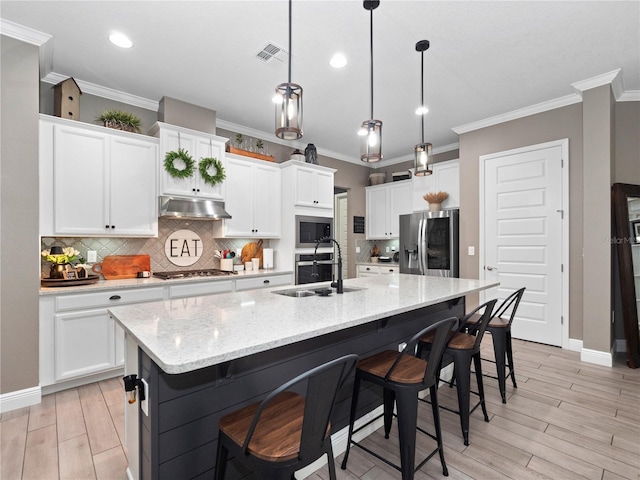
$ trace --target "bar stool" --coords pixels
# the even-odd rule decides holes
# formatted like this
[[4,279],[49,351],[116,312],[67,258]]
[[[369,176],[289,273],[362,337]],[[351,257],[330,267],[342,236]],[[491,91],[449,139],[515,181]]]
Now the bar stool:
[[[435,323],[421,331],[408,341],[402,352],[386,350],[361,360],[357,365],[352,400],[347,447],[341,467],[346,470],[351,445],[355,445],[401,472],[403,480],[413,480],[415,472],[437,453],[439,453],[444,475],[448,476],[448,472],[444,457],[437,399],[437,374],[445,344],[448,338],[457,328],[458,320],[453,317]],[[401,468],[368,448],[352,440],[353,434],[384,416],[385,438],[388,439],[392,423],[394,404],[396,400],[399,436]],[[384,413],[354,431],[354,425],[360,384],[363,380],[382,386]],[[435,436],[417,426],[418,392],[430,388],[430,395],[432,399]],[[438,446],[414,469],[415,461],[416,429],[436,440]],[[416,357],[414,353],[418,338],[432,332],[434,336],[434,344],[427,361]]]
[[[497,377],[485,373],[484,376],[497,379],[502,400],[502,403],[506,403],[506,377],[510,375],[514,388],[517,388],[514,370],[512,347],[511,326],[515,317],[516,311],[524,294],[525,288],[523,287],[507,297],[496,310],[492,318],[487,326],[487,331],[491,333],[494,352],[495,360],[483,358],[483,360],[496,364]],[[477,328],[478,323],[480,319],[480,315],[475,315],[467,320],[466,327],[472,335]],[[511,308],[511,313],[507,319],[503,318],[507,313]],[[506,364],[509,368],[508,375],[506,372]],[[505,355],[507,359],[505,363]]]
[[[459,415],[465,445],[469,445],[469,415],[480,405],[482,409],[485,422],[489,421],[485,403],[482,376],[480,353],[480,346],[483,334],[490,319],[496,300],[494,299],[479,306],[460,320],[461,329],[468,318],[482,310],[484,310],[475,335],[462,332],[458,332],[453,335],[445,348],[444,353],[452,358],[454,366],[454,377],[457,390],[458,402],[458,410],[452,410],[443,406],[443,408]],[[470,410],[470,393],[477,393],[471,391],[470,381],[472,360],[475,366],[478,388],[479,402]],[[423,350],[430,350],[434,348],[435,341],[432,334],[428,334],[419,338],[417,355],[421,358]]]
[[[330,435],[330,417],[338,391],[355,366],[359,356],[352,354],[334,360],[312,369],[287,382],[272,392],[261,402],[257,402],[224,416],[220,421],[217,453],[214,480],[224,480],[227,458],[230,454],[253,470],[257,478],[267,480],[290,480],[296,471],[315,461],[326,453],[328,457],[330,480],[336,480],[335,467]],[[306,382],[306,393],[304,397],[290,390],[295,387],[299,391],[301,382]]]

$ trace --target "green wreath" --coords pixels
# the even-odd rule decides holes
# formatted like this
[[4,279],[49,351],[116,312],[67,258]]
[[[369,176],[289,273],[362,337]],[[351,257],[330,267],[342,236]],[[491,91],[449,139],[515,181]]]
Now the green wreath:
[[[170,151],[166,153],[164,164],[165,169],[172,177],[179,178],[186,178],[193,175],[194,167],[195,162],[188,152],[180,148],[176,151]],[[184,169],[180,170],[175,167],[174,162],[176,159],[182,160],[185,165]]]
[[[205,183],[213,185],[223,181],[225,178],[225,172],[221,162],[217,159],[212,157],[206,158],[201,158],[199,165],[199,171],[201,176]],[[211,175],[208,171],[209,167],[212,167],[216,169],[215,175]]]

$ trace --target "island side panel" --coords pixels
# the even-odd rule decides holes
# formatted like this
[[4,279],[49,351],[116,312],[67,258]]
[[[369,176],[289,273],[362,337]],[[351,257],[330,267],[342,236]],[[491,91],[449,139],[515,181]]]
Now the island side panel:
[[[140,370],[150,385],[150,416],[141,415],[141,479],[153,479],[196,478],[204,474],[210,475],[215,463],[219,419],[228,413],[260,399],[286,381],[303,372],[320,364],[343,355],[355,353],[363,357],[385,349],[397,349],[398,344],[405,341],[422,328],[441,319],[464,314],[464,297],[344,330],[180,375],[171,375],[164,372],[140,349]],[[337,432],[348,424],[352,385],[352,377],[338,395],[332,418],[332,431]],[[382,390],[365,383],[360,393],[358,418],[382,404]],[[247,472],[231,461],[226,479],[241,479]]]

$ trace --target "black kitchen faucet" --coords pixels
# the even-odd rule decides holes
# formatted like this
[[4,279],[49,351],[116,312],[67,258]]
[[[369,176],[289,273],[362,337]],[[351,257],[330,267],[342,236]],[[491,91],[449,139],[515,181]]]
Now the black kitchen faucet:
[[341,249],[340,244],[334,239],[330,237],[323,237],[317,241],[314,251],[314,257],[311,276],[318,277],[317,268],[317,250],[318,246],[322,243],[326,243],[326,241],[332,241],[337,246],[338,252],[338,276],[337,281],[332,281],[330,285],[332,288],[336,288],[336,294],[343,294],[342,264],[342,260]]

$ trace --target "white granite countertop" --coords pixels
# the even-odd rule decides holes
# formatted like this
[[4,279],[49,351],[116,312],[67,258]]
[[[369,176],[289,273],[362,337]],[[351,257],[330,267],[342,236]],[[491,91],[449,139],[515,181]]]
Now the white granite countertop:
[[293,274],[292,270],[266,269],[242,271],[232,275],[208,277],[194,277],[175,279],[169,279],[165,280],[157,277],[143,278],[135,278],[115,280],[106,280],[102,279],[95,283],[87,285],[80,285],[60,287],[41,287],[39,292],[41,296],[88,292],[106,290],[113,290],[146,287],[162,286],[174,284],[193,283],[224,281],[255,277],[261,277],[275,275]]
[[360,287],[364,289],[338,295],[334,293],[327,297],[316,296],[295,298],[274,294],[270,292],[295,288],[316,289],[320,284],[299,285],[295,287],[279,287],[116,307],[108,309],[112,316],[160,368],[171,374],[179,374],[370,322],[379,319],[431,305],[496,286],[498,283],[478,280],[443,278],[402,274],[391,274],[345,280],[345,286]]

